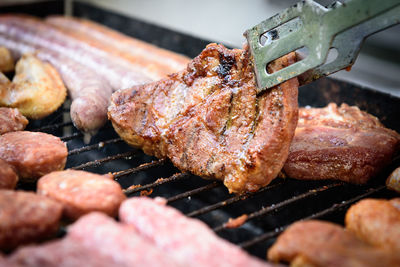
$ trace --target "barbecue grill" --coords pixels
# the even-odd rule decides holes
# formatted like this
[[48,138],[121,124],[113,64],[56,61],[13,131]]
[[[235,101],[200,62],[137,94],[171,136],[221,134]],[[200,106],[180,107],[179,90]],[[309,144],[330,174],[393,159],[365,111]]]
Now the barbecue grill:
[[[210,226],[218,235],[244,248],[252,254],[265,259],[266,250],[271,246],[277,236],[290,224],[296,221],[313,218],[323,219],[343,224],[345,211],[350,205],[363,198],[370,197],[395,197],[394,193],[385,189],[385,179],[394,168],[400,165],[400,157],[395,158],[392,163],[367,185],[357,186],[335,181],[299,181],[288,178],[284,179],[277,178],[271,184],[255,193],[251,193],[239,196],[229,194],[221,182],[203,179],[188,173],[182,173],[167,160],[145,155],[141,150],[130,147],[117,135],[109,123],[92,138],[89,144],[84,143],[82,134],[73,127],[69,115],[69,100],[58,111],[43,120],[31,121],[27,130],[46,132],[60,137],[67,144],[69,152],[66,168],[85,170],[102,174],[111,172],[122,186],[128,196],[147,195],[151,197],[159,196],[168,199],[168,204],[180,210],[188,216],[200,219]],[[331,79],[325,78],[300,88],[299,93],[300,106],[310,105],[316,107],[321,107],[331,102],[355,105],[379,118],[385,126],[400,132],[400,99],[366,88],[361,88],[352,84]],[[83,17],[96,21],[127,34],[165,48],[194,57],[210,42],[129,18],[82,3],[74,3],[73,15]],[[56,1],[40,3],[23,7],[12,7],[2,10],[24,12],[39,16],[58,13],[62,13],[62,3]],[[245,224],[236,228],[229,228],[226,224],[230,218],[236,218],[244,214],[248,217]],[[33,187],[19,184],[20,188],[28,189]],[[45,10],[39,6],[46,6]]]

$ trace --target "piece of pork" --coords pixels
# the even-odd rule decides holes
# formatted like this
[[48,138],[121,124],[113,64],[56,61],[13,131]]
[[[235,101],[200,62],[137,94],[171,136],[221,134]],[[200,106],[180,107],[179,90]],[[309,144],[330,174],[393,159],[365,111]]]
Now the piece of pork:
[[[230,192],[240,193],[257,190],[271,182],[278,174],[287,158],[289,147],[297,123],[298,107],[297,103],[298,83],[296,77],[259,95],[256,92],[255,77],[249,51],[237,49],[230,50],[221,45],[209,44],[188,66],[184,71],[171,75],[169,79],[116,92],[113,94],[108,114],[117,133],[129,144],[143,149],[145,153],[164,158],[169,157],[174,165],[184,171],[188,171],[206,178],[222,179]],[[270,64],[270,71],[276,71],[295,62],[295,54],[290,54]]]
[[0,158],[14,167],[21,181],[35,181],[42,176],[53,171],[56,171],[64,169],[66,163],[68,152],[66,145],[60,138],[49,134],[40,132],[18,131],[6,133],[0,136]]
[[377,118],[361,110],[357,107],[343,104],[339,107],[335,103],[331,103],[323,108],[300,108],[299,113],[299,119],[288,157],[283,169],[286,175],[292,178],[306,180],[335,179],[358,184],[363,184],[379,173],[381,169],[391,162],[392,157],[399,148],[400,142],[400,135],[396,132],[384,127]]
[[374,247],[360,240],[352,233],[340,226],[332,223],[314,220],[304,221],[294,223],[279,236],[276,242],[268,251],[268,259],[277,262],[290,262],[291,266],[334,267],[338,266],[345,267],[400,266],[400,256],[390,251]]
[[358,237],[371,245],[393,251],[393,253],[400,253],[400,198],[396,198],[391,200],[379,199],[364,199],[353,205],[350,208],[347,212],[345,220],[347,229],[352,232]]
[[121,202],[126,198],[118,182],[114,181],[112,174],[101,175],[84,171],[74,170],[65,170],[52,172],[40,178],[37,185],[37,193],[53,199],[63,204],[64,210],[64,216],[69,219],[75,220],[83,215],[93,211],[103,212],[109,216],[116,217]]

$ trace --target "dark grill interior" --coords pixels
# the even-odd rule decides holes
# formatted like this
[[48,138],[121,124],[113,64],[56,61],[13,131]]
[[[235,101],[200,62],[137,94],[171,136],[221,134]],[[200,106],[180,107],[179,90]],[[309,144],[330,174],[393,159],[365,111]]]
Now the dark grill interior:
[[[42,121],[31,121],[27,130],[47,132],[60,137],[67,143],[69,154],[66,168],[80,169],[102,174],[112,172],[128,196],[148,195],[152,197],[160,196],[168,199],[168,204],[179,209],[188,216],[200,219],[206,223],[220,236],[242,247],[258,257],[265,258],[266,250],[287,225],[295,221],[311,218],[325,219],[342,224],[345,211],[351,204],[365,197],[392,197],[396,195],[384,187],[385,178],[395,167],[400,165],[399,156],[372,182],[364,186],[358,186],[332,181],[321,181],[309,182],[277,178],[268,186],[255,193],[240,196],[230,195],[221,182],[202,179],[191,174],[179,172],[168,160],[159,159],[146,155],[140,150],[130,147],[119,138],[109,123],[86,145],[83,140],[83,135],[74,128],[69,117],[69,105],[68,101],[55,113]],[[299,105],[323,106],[330,102],[345,103],[356,105],[380,118],[387,127],[400,131],[400,119],[399,99],[371,90],[363,90],[351,84],[324,78],[300,89]],[[166,48],[192,56],[196,55],[208,42],[131,19],[78,2],[74,7],[74,15],[92,19],[126,33],[146,40]],[[229,229],[224,224],[231,218],[239,217],[244,214],[248,216],[246,223],[239,228]],[[20,188],[31,188],[31,185],[20,185]],[[139,27],[141,31],[135,32]]]

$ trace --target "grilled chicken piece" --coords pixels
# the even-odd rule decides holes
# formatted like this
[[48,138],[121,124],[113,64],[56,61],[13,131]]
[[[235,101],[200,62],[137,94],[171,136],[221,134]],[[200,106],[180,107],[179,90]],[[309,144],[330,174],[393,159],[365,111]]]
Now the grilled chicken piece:
[[8,108],[0,107],[0,135],[8,132],[24,130],[27,124],[28,124],[28,120],[22,115],[18,109],[14,108]]
[[[187,70],[171,75],[169,79],[114,92],[108,114],[117,133],[129,144],[143,149],[145,153],[163,158],[167,157],[179,168],[207,178],[222,179],[230,192],[240,193],[257,190],[271,182],[277,175],[284,164],[297,122],[298,108],[297,104],[298,82],[296,77],[260,95],[256,94],[255,78],[249,51],[236,49],[230,51],[221,45],[210,44],[188,65]],[[272,72],[287,66],[295,61],[295,55],[291,54],[275,61],[270,67]]]
[[64,208],[64,216],[73,220],[77,219],[83,215],[93,211],[99,211],[114,217],[117,215],[119,206],[124,199],[126,198],[118,182],[114,181],[112,174],[101,175],[84,171],[72,170],[66,170],[64,171],[58,171],[47,174],[39,179],[37,187],[37,193],[43,195],[47,196],[63,204]]
[[14,61],[10,51],[5,47],[0,46],[0,72],[9,72],[14,70]]
[[339,107],[331,102],[326,108],[299,108],[299,119],[288,157],[283,169],[287,176],[297,179],[306,180],[335,179],[358,184],[365,183],[374,176],[391,161],[392,157],[398,149],[400,144],[400,135],[396,132],[384,127],[377,118],[365,112],[360,111],[358,107],[343,104]]
[[396,198],[391,200],[367,199],[359,201],[357,204],[351,206],[349,210],[347,211],[345,220],[347,229],[355,234],[362,240],[374,246],[390,250],[398,254],[400,253],[400,198]]
[[291,266],[335,267],[338,266],[344,267],[393,266],[400,266],[400,256],[387,250],[373,247],[358,239],[354,234],[335,224],[316,220],[311,220],[294,223],[279,236],[275,244],[268,250],[268,259],[277,262],[283,261],[291,263]]
[[9,251],[20,245],[40,241],[54,236],[58,229],[60,220],[62,213],[62,206],[55,201],[39,195],[29,192],[6,190],[0,190],[0,250]]
[[33,55],[27,54],[22,57],[17,63],[16,68],[16,74],[11,83],[4,75],[0,74],[1,78],[0,79],[0,106],[4,106],[18,108],[24,116],[34,119],[40,119],[49,115],[59,108],[66,98],[66,89],[58,73],[50,64],[42,62]]
[[56,171],[64,169],[66,162],[68,153],[66,145],[58,137],[48,134],[40,132],[18,131],[16,132],[10,132],[0,136],[0,158],[14,167],[22,181],[35,181],[42,176],[53,171]]

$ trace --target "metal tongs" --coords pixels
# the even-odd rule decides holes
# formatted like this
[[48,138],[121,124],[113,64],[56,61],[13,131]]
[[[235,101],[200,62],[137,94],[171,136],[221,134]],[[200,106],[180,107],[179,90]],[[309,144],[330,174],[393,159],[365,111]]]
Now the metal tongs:
[[[326,8],[311,0],[307,0],[299,3],[247,30],[244,34],[247,38],[251,53],[254,59],[254,64],[258,88],[258,92],[270,88],[296,76],[300,76],[300,83],[305,84],[351,66],[355,61],[364,39],[370,35],[394,25],[400,23],[400,0],[349,0],[345,2],[336,2]],[[273,73],[268,73],[267,66],[270,62],[291,52],[304,48],[309,52],[307,56],[299,61],[283,69]],[[337,51],[336,58],[327,61],[328,55],[332,49]]]

